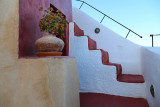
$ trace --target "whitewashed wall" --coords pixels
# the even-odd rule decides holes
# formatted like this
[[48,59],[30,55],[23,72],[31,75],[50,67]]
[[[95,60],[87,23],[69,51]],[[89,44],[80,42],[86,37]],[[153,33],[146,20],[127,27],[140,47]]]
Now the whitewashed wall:
[[[141,96],[143,92],[143,96],[147,95],[147,99],[151,107],[160,107],[160,78],[160,48],[150,48],[142,47],[136,44],[135,44],[128,40],[115,33],[90,17],[86,14],[78,9],[73,7],[73,18],[74,22],[76,22],[81,29],[84,30],[85,35],[87,35],[97,42],[97,45],[99,49],[103,49],[109,52],[110,60],[111,62],[118,63],[122,64],[123,72],[122,70],[123,73],[132,74],[143,74],[143,75],[145,79],[146,87],[143,83],[144,86],[143,89],[138,88]],[[127,95],[123,93],[125,92],[121,92],[117,95],[122,95],[123,97],[122,93],[126,96],[132,96],[136,95],[137,98],[137,87],[134,83],[134,89],[136,89],[131,91],[131,89],[130,84],[126,83],[119,83],[120,86],[125,84],[126,86],[125,88],[123,87],[119,87],[120,91],[127,88],[126,92],[129,93],[133,92],[134,95]],[[107,74],[108,82],[104,83],[103,86],[98,86],[102,88],[107,88],[113,84],[115,84],[116,83],[110,81],[113,80],[108,78],[112,75]],[[153,84],[155,89],[155,98],[152,97],[150,93],[150,85]],[[97,26],[101,30],[99,34],[95,34],[94,31]],[[104,91],[107,93],[117,94],[115,91],[115,93]],[[114,88],[112,86],[111,88],[115,89],[116,85]],[[105,72],[109,70],[107,68]],[[81,71],[81,69],[78,70]]]
[[70,27],[69,34],[69,55],[71,56],[75,56],[77,60],[79,76],[79,84],[80,92],[92,92],[109,94],[116,95],[131,97],[146,98],[145,91],[145,83],[130,83],[118,82],[116,79],[117,75],[116,72],[116,68],[113,66],[104,65],[102,64],[101,55],[101,51],[99,50],[88,50],[88,39],[86,36],[80,37],[78,37],[74,36],[74,23],[70,23],[69,29]]
[[[104,50],[109,52],[110,60],[111,62],[118,63],[122,64],[123,73],[128,74],[141,74],[141,54],[141,48],[140,46],[135,44],[128,40],[115,33],[92,18],[80,10],[74,7],[73,8],[73,21],[76,22],[79,27],[83,30],[84,30],[85,35],[87,35],[97,42],[97,47],[100,49],[104,49]],[[98,34],[97,35],[94,31],[96,27],[100,28],[100,33]]]
[[[146,84],[147,100],[151,107],[160,107],[160,48],[143,48],[142,51],[142,67],[144,76],[146,83]],[[150,92],[150,88],[151,84],[154,86],[155,96],[155,98],[153,98]]]

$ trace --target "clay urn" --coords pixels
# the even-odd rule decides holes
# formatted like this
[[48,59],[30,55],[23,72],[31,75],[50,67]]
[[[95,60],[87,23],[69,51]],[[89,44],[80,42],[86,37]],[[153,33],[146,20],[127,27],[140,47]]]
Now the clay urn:
[[[62,40],[59,38],[58,38],[54,35],[46,33],[47,34],[43,34],[43,36],[37,40],[36,39],[35,46],[37,51],[38,57],[40,53],[41,54],[43,54],[50,53],[48,54],[54,53],[52,54],[57,53],[61,53],[62,55],[62,52],[60,51],[62,51],[64,47],[64,43],[63,40]],[[55,56],[54,54],[53,56]]]

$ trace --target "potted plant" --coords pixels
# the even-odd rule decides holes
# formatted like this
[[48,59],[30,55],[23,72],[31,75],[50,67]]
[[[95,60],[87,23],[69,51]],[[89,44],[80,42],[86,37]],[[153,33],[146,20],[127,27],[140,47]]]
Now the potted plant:
[[61,51],[63,50],[64,46],[64,41],[63,43],[64,35],[64,31],[65,27],[68,22],[66,21],[64,16],[63,15],[60,10],[57,10],[55,14],[53,11],[53,8],[48,8],[48,9],[43,11],[43,10],[42,6],[39,10],[43,12],[44,12],[44,14],[42,18],[39,23],[40,30],[43,32],[45,32],[42,37],[37,40],[36,40],[35,44],[37,52],[37,56],[59,56],[63,53]]

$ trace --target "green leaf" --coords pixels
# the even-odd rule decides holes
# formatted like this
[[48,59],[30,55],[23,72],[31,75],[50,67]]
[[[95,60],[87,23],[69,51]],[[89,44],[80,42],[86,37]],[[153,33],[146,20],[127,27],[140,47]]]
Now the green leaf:
[[42,11],[43,9],[43,7],[41,7],[40,6],[39,11]]

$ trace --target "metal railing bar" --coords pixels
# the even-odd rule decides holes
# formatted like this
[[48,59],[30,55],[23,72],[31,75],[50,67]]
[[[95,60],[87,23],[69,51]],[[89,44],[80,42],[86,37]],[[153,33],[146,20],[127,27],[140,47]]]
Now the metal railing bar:
[[[141,38],[143,37],[141,36],[135,32],[124,25],[115,20],[109,16],[100,11],[94,7],[89,4],[85,2],[80,0],[75,0],[78,1],[82,2],[94,9],[100,13],[104,15],[103,20],[105,16],[112,20],[113,21],[117,23],[127,29],[131,32],[135,34]],[[103,21],[102,19],[100,23]]]
[[75,0],[78,1],[82,2],[91,7],[102,14],[105,15],[105,14],[94,7],[84,1],[79,0]]
[[141,38],[143,37],[141,36],[132,30],[122,24],[110,17],[106,15],[106,17],[107,17],[120,25],[129,30],[133,33],[140,37]]
[[151,35],[154,36],[160,36],[160,34],[151,34],[150,37]]

